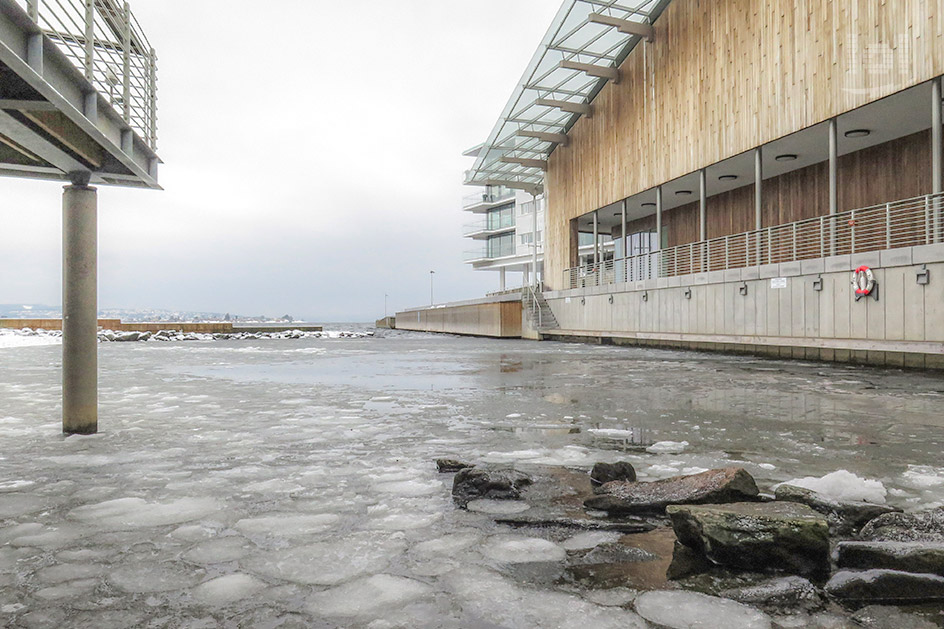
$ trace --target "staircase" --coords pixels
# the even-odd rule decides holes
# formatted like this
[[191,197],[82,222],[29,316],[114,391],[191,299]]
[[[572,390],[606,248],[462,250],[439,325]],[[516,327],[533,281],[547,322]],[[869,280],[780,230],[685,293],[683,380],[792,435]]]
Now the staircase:
[[540,286],[536,288],[532,287],[525,287],[522,292],[522,303],[523,311],[529,319],[534,330],[542,330],[557,329],[560,327],[552,311],[544,298]]

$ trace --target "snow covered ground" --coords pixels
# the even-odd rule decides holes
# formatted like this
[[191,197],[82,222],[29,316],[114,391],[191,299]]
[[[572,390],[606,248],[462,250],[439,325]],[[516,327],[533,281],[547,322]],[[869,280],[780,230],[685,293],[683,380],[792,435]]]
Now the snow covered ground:
[[[527,566],[552,566],[572,551],[612,541],[612,534],[563,534],[556,538],[495,525],[488,500],[469,511],[455,510],[449,494],[451,476],[436,474],[436,456],[517,465],[565,465],[587,470],[595,461],[631,460],[644,481],[725,465],[743,465],[765,490],[790,479],[824,476],[841,469],[887,488],[887,502],[912,509],[944,501],[944,469],[941,465],[944,384],[935,376],[636,349],[392,334],[377,337],[161,343],[107,343],[100,346],[101,434],[64,438],[59,433],[59,348],[0,351],[0,626],[29,627],[538,627],[644,627],[625,588],[605,592],[527,581]],[[740,607],[701,603],[696,595],[679,604],[686,614],[746,614]],[[660,441],[688,445],[644,451]]]
[[0,329],[0,349],[16,348],[23,347],[53,345],[61,344],[61,337],[60,335],[43,331]]

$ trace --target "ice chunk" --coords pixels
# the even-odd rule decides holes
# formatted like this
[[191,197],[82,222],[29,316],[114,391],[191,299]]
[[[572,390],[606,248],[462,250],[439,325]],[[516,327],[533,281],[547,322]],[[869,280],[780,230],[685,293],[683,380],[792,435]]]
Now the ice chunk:
[[166,564],[156,564],[144,562],[130,562],[120,566],[107,575],[107,580],[118,589],[131,593],[151,593],[177,590],[189,588],[199,583],[203,576],[202,571],[192,570],[187,570]]
[[185,498],[165,503],[150,503],[140,498],[120,498],[73,509],[68,515],[73,518],[108,530],[128,530],[137,528],[161,526],[186,522],[202,518],[218,511],[221,507],[220,502],[210,498]]
[[344,537],[330,543],[321,543],[267,552],[247,558],[241,562],[246,569],[261,576],[289,581],[305,585],[335,585],[369,572],[378,572],[386,568],[390,560],[403,552],[405,545],[402,541],[385,539],[366,533]]
[[87,579],[100,576],[104,570],[102,566],[93,564],[58,564],[41,569],[36,574],[37,579],[42,583],[51,584],[56,584],[81,579]]
[[235,528],[246,535],[269,535],[287,537],[299,536],[320,533],[330,529],[340,521],[340,517],[335,514],[300,515],[292,514],[276,514],[254,518],[248,518],[237,521]]
[[901,475],[906,484],[916,488],[924,489],[938,487],[944,485],[944,468],[937,468],[929,466],[917,465],[908,465],[907,470]]
[[648,621],[654,624],[672,629],[713,629],[721,627],[728,627],[742,629],[770,629],[771,621],[767,615],[755,609],[737,602],[694,592],[670,591],[654,591],[641,594],[636,598],[635,605],[637,612]]
[[341,617],[379,617],[385,615],[393,608],[399,607],[428,595],[433,591],[431,587],[414,579],[384,574],[377,574],[322,592],[316,593],[310,597],[307,605],[309,612],[316,616]]
[[547,540],[539,538],[529,538],[510,536],[496,536],[489,539],[483,547],[483,553],[492,560],[503,563],[556,562],[566,560],[566,551],[561,547]]
[[530,505],[523,501],[479,499],[471,501],[467,504],[467,510],[469,511],[492,514],[512,514],[521,513],[530,509]]
[[657,454],[676,454],[684,452],[690,444],[686,441],[677,442],[673,441],[659,441],[646,448],[646,452]]
[[19,493],[2,493],[0,496],[0,520],[19,517],[28,514],[43,510],[47,506],[47,502],[42,498],[31,495]]
[[416,480],[407,480],[403,481],[380,483],[374,485],[374,489],[383,493],[407,497],[416,497],[429,495],[438,493],[443,490],[443,484],[439,481],[424,482]]
[[448,535],[435,539],[426,541],[418,544],[412,549],[414,553],[425,556],[451,556],[455,553],[475,545],[482,539],[478,533],[470,532],[468,533],[456,533]]
[[609,607],[619,607],[627,605],[633,602],[639,593],[635,590],[626,588],[613,588],[602,590],[590,590],[584,593],[584,597],[588,600],[598,605]]
[[185,553],[182,559],[200,565],[207,565],[232,561],[242,558],[249,552],[251,545],[246,539],[236,536],[231,536],[207,541],[197,545]]
[[249,575],[238,573],[233,573],[210,580],[199,585],[193,591],[193,596],[196,601],[211,606],[224,606],[254,595],[266,587],[265,583]]
[[887,490],[880,481],[861,478],[846,470],[838,470],[820,478],[814,477],[799,478],[787,481],[784,484],[805,488],[840,502],[861,501],[877,504],[882,504],[886,503]]
[[578,534],[564,541],[561,545],[564,549],[569,551],[586,550],[594,548],[600,544],[616,542],[620,539],[621,535],[620,533],[601,531],[591,531]]
[[370,522],[368,528],[376,530],[399,531],[413,530],[428,527],[439,521],[443,517],[441,513],[425,514],[403,513],[405,514],[394,514],[379,518]]
[[83,579],[41,589],[34,593],[40,598],[50,600],[69,598],[86,595],[92,592],[98,584],[98,579]]

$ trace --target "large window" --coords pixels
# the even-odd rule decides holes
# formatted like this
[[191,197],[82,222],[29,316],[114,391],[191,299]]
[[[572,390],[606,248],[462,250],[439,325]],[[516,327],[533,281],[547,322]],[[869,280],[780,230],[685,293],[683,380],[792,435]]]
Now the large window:
[[489,210],[487,214],[487,228],[490,230],[496,230],[515,226],[514,204],[510,204],[495,209]]
[[515,255],[515,250],[514,233],[509,233],[496,236],[489,237],[487,241],[487,258],[495,258]]

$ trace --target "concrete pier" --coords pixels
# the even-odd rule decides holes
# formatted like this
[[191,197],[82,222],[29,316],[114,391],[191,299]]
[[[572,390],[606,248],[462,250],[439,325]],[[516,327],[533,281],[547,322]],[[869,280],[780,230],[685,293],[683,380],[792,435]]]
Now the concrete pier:
[[91,434],[97,432],[98,417],[97,394],[97,194],[96,189],[85,185],[65,186],[63,197],[63,241],[62,245],[63,267],[63,357],[62,366],[63,404],[62,417],[64,434]]

